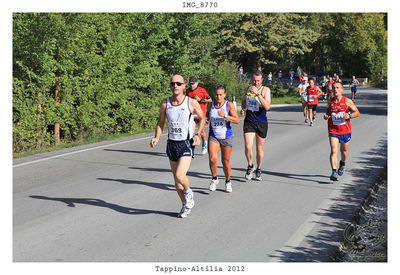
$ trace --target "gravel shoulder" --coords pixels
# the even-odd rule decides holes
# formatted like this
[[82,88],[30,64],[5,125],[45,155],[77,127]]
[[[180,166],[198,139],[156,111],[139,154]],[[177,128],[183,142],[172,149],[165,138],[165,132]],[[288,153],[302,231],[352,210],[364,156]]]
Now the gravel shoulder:
[[358,210],[353,221],[348,224],[344,230],[342,240],[336,256],[337,262],[387,262],[387,187],[387,168],[386,166],[376,180],[371,190]]

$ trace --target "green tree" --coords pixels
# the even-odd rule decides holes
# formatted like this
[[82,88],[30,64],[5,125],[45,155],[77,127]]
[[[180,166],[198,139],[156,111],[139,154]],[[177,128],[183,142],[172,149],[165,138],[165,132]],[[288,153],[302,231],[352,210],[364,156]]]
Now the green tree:
[[304,27],[305,16],[294,14],[264,13],[255,13],[245,14],[235,13],[223,15],[222,22],[220,26],[222,32],[221,41],[221,45],[226,49],[225,53],[231,61],[241,63],[245,60],[249,60],[247,68],[260,70],[268,65],[284,64],[287,58],[307,52],[312,51],[310,46],[317,39],[316,34],[311,30]]

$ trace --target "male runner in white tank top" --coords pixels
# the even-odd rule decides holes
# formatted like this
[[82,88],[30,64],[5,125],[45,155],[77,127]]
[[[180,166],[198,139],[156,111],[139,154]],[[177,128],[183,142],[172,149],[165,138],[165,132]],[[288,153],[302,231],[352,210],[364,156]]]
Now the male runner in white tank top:
[[[184,91],[185,87],[184,78],[179,75],[174,75],[171,79],[170,88],[173,93],[171,97],[163,100],[160,105],[160,110],[159,119],[155,131],[155,137],[150,141],[150,145],[153,149],[158,142],[164,127],[165,120],[167,117],[169,128],[167,150],[167,154],[170,161],[170,165],[174,178],[176,189],[182,203],[182,208],[177,217],[185,218],[191,211],[194,206],[193,193],[190,188],[189,181],[186,175],[191,163],[193,152],[192,146],[200,145],[201,140],[199,135],[204,131],[205,121],[205,116],[199,104],[196,100],[185,96]],[[200,120],[197,134],[193,135],[193,117],[193,113],[196,113]]]

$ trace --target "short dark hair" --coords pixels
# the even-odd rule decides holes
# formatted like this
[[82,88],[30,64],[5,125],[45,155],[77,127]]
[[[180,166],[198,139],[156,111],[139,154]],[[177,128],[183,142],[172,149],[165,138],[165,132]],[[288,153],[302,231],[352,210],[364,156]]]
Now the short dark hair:
[[343,89],[343,83],[339,81],[335,81],[334,84],[340,84]]
[[261,76],[263,79],[263,73],[259,70],[255,71],[254,71],[252,75],[255,76]]
[[217,84],[215,88],[215,92],[217,90],[224,90],[224,92],[226,92],[226,88],[224,84]]

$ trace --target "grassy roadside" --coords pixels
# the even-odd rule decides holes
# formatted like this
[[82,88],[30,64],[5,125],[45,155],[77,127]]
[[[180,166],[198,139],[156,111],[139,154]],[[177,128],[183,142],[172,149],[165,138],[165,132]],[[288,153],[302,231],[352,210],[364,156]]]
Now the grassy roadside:
[[16,159],[29,156],[32,155],[42,153],[59,150],[83,145],[99,142],[103,141],[119,139],[120,138],[143,133],[153,132],[155,130],[153,129],[143,129],[133,133],[111,134],[105,134],[94,137],[91,137],[86,139],[82,141],[77,141],[66,143],[61,143],[57,146],[52,146],[37,150],[28,150],[24,152],[20,153],[13,153],[13,159]]
[[[124,137],[145,133],[153,132],[155,129],[143,129],[136,132],[131,133],[115,134],[105,134],[94,137],[88,138],[82,141],[77,141],[66,143],[62,143],[57,146],[52,146],[37,150],[28,150],[24,152],[18,153],[13,153],[13,159],[16,159],[36,154],[42,153],[74,147],[89,144],[98,142],[102,141],[113,140]],[[292,104],[301,103],[301,98],[298,96],[286,96],[282,97],[272,97],[272,104]],[[239,107],[241,102],[237,102]]]
[[294,104],[301,103],[301,97],[299,96],[287,96],[285,97],[272,98],[271,101],[272,101],[271,103],[272,105],[277,104]]

